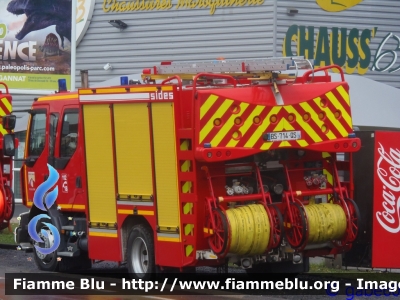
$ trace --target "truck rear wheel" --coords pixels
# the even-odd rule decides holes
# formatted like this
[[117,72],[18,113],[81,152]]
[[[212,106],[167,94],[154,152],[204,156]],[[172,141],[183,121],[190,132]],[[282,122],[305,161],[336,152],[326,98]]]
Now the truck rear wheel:
[[127,263],[129,272],[133,278],[138,279],[148,280],[154,275],[156,270],[155,266],[154,243],[152,231],[146,225],[140,224],[133,227],[129,236],[127,246]]

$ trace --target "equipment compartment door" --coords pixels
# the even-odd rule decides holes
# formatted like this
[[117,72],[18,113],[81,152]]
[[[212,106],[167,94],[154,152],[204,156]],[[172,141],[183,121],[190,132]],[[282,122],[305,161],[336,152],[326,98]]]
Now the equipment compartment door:
[[174,118],[173,103],[152,103],[153,134],[155,167],[157,202],[157,211],[158,225],[161,232],[177,233],[172,236],[169,233],[166,237],[161,234],[158,235],[158,240],[180,241],[179,228],[180,224],[179,213],[180,213],[178,187],[176,148],[176,142]]
[[87,171],[87,181],[89,214],[88,218],[89,222],[89,255],[91,259],[112,260],[118,261],[122,259],[120,249],[121,245],[118,239],[116,205],[116,182],[114,160],[113,127],[112,128],[111,110],[109,104],[83,105],[83,118],[85,141],[85,152]]

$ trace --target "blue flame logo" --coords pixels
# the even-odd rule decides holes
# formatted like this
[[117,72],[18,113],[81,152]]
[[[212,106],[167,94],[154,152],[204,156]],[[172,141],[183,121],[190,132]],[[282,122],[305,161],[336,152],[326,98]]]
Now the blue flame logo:
[[[58,229],[50,223],[44,222],[41,223],[47,226],[48,230],[41,229],[41,233],[42,237],[36,232],[37,223],[42,219],[52,219],[46,214],[39,214],[30,220],[28,227],[28,232],[31,238],[38,243],[45,243],[42,238],[43,236],[49,243],[52,239],[49,235],[51,233],[53,240],[50,244],[50,248],[44,248],[34,245],[37,251],[45,255],[49,254],[57,250],[59,246],[60,242],[60,235]],[[51,166],[47,164],[49,171],[49,175],[48,179],[41,184],[36,190],[34,194],[33,204],[38,208],[43,211],[47,211],[55,202],[57,198],[58,194],[58,185],[52,191],[48,192],[54,185],[58,182],[59,176],[58,172]]]

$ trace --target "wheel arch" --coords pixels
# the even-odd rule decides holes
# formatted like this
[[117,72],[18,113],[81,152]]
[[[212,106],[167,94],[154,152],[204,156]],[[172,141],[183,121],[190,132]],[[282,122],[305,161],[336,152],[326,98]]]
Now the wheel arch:
[[[121,238],[122,260],[126,262],[127,252],[127,246],[129,235],[132,229],[135,225],[137,225],[141,224],[146,226],[153,232],[152,226],[151,226],[149,222],[145,217],[138,215],[137,216],[131,215],[126,218],[123,223],[121,227]],[[154,239],[154,233],[153,235],[153,241]]]

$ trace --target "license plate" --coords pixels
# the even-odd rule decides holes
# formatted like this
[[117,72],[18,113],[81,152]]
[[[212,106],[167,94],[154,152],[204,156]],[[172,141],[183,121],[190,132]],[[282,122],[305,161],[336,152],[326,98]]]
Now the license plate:
[[272,132],[264,134],[263,139],[269,141],[273,142],[276,141],[281,141],[296,140],[301,139],[301,131],[285,131],[283,132]]

